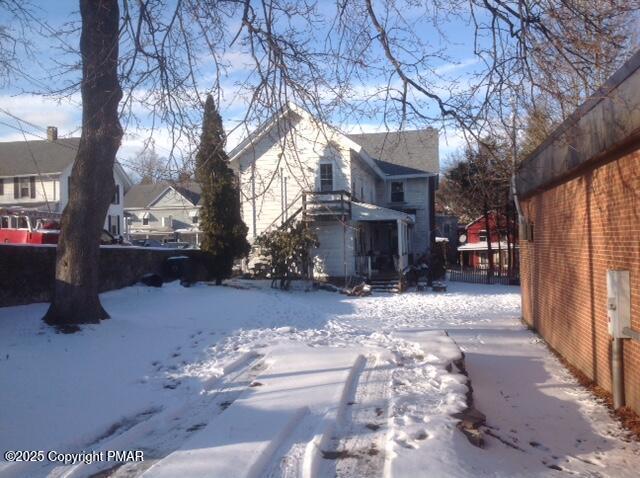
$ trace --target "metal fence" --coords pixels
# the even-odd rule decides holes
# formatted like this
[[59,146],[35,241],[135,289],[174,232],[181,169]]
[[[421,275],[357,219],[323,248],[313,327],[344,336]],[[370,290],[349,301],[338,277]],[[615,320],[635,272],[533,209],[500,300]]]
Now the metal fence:
[[506,270],[495,270],[489,277],[489,273],[488,269],[480,269],[457,267],[451,267],[447,269],[448,277],[449,281],[465,282],[469,283],[486,284],[516,285],[520,285],[520,281],[519,270],[513,270],[510,276]]

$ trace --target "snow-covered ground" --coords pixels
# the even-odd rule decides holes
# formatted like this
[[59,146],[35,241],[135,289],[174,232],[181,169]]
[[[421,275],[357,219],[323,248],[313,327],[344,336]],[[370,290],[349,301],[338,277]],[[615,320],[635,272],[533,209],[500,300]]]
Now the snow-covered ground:
[[[98,476],[329,477],[470,476],[636,476],[640,465],[640,445],[629,441],[604,408],[583,391],[537,338],[520,324],[518,288],[450,283],[447,294],[424,292],[352,298],[329,292],[278,292],[259,282],[237,282],[231,287],[167,285],[160,289],[137,286],[104,294],[101,300],[114,318],[71,335],[57,334],[40,322],[46,304],[0,308],[0,450],[54,450],[61,453],[115,450],[144,450],[144,462],[39,463],[0,463],[0,476]],[[485,450],[470,445],[450,415],[465,408],[466,378],[450,365],[461,357],[453,339],[464,350],[477,408],[487,415]]]

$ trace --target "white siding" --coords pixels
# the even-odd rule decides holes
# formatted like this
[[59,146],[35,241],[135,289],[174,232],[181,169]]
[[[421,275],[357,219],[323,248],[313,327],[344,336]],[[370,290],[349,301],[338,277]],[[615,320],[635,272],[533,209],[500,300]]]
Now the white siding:
[[57,175],[46,175],[39,177],[31,175],[19,177],[29,183],[31,177],[35,177],[35,196],[33,199],[30,194],[26,197],[14,198],[14,177],[7,177],[3,178],[3,193],[0,197],[0,204],[23,204],[26,206],[33,203],[39,203],[48,202],[53,204],[59,200],[59,180]]
[[[428,178],[415,178],[401,180],[404,184],[404,202],[401,209],[408,210],[415,210],[416,221],[413,227],[413,250],[414,254],[420,255],[427,252],[430,244],[429,231],[429,214],[428,203],[429,197],[428,182]],[[386,187],[384,193],[384,198],[386,207],[391,207],[398,208],[399,204],[390,203],[391,182],[395,180],[391,179],[386,182]]]
[[328,161],[333,165],[334,179],[334,190],[350,190],[351,179],[350,150],[339,143],[337,134],[298,118],[287,131],[279,131],[275,128],[241,155],[237,160],[239,164],[243,218],[249,229],[249,238],[257,237],[269,227],[280,223],[286,216],[282,213],[289,207],[289,213],[295,212],[301,204],[301,191],[319,190],[319,163]]
[[[352,153],[351,158],[351,193],[358,201],[363,202],[371,203],[375,204],[376,198],[376,176],[372,169],[368,166],[356,155]],[[354,185],[356,189],[352,189]]]
[[319,247],[312,252],[314,265],[314,276],[319,278],[334,277],[341,277],[345,276],[345,261],[346,263],[346,276],[350,275],[354,273],[355,266],[354,257],[354,233],[353,228],[349,226],[345,227],[338,221],[328,221],[313,224],[313,230],[318,237]]
[[[193,223],[193,216],[198,213],[199,207],[194,205],[181,194],[170,188],[163,193],[149,208],[143,209],[132,209],[128,211],[131,216],[131,233],[143,233],[169,227],[168,224],[163,226],[163,218],[166,224],[171,218],[171,230],[193,228],[199,226]],[[145,213],[148,213],[148,225],[143,225],[142,220]]]

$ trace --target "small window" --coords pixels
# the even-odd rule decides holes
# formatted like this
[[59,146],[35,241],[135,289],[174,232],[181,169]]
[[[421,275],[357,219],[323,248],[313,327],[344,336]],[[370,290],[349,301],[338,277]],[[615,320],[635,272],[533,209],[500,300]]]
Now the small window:
[[7,229],[5,228],[9,228],[9,217],[5,216],[2,216],[0,220],[0,228]]
[[24,216],[19,216],[18,219],[18,228],[21,229],[28,229],[28,222],[26,217]]
[[149,219],[148,215],[144,215],[142,219],[142,225],[147,226],[149,225]]
[[199,217],[196,215],[192,217],[192,223],[194,224],[198,224],[199,222]]
[[320,191],[325,192],[334,191],[333,182],[333,165],[329,163],[320,164]]
[[391,202],[404,202],[404,182],[391,182]]
[[479,233],[479,241],[483,242],[486,241],[487,241],[487,234],[486,230],[481,230]]
[[29,177],[24,177],[26,178],[20,178],[19,185],[19,197],[21,198],[30,197],[31,195],[31,182]]
[[0,178],[0,196],[3,195],[4,195],[4,179],[2,178]]

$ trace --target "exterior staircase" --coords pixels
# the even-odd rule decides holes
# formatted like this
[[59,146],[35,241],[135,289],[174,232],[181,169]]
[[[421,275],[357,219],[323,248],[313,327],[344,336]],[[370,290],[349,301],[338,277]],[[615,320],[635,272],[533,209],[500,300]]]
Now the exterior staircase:
[[399,293],[400,291],[398,275],[394,273],[393,275],[383,276],[374,276],[367,282],[371,285],[371,291],[378,292]]

